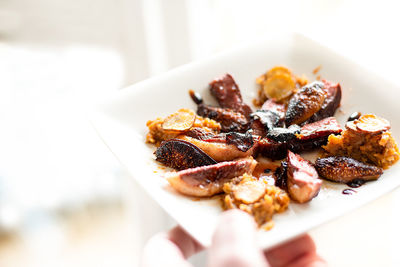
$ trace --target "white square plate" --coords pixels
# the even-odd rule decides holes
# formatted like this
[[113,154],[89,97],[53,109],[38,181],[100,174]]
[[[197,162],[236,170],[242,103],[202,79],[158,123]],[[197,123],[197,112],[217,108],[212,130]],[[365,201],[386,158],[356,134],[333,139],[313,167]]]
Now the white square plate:
[[[250,104],[257,91],[255,80],[259,75],[275,65],[286,65],[297,74],[306,74],[310,81],[316,76],[311,73],[316,66],[323,66],[319,74],[324,78],[341,83],[343,91],[342,105],[336,116],[343,126],[348,115],[355,111],[366,113],[374,113],[391,121],[393,135],[398,141],[400,129],[399,109],[400,89],[354,63],[311,40],[299,35],[286,35],[249,46],[226,52],[212,58],[182,66],[164,74],[128,87],[98,106],[91,118],[93,124],[104,141],[115,155],[126,167],[141,186],[185,229],[203,244],[209,245],[221,208],[217,199],[207,199],[196,201],[175,192],[163,177],[163,172],[155,161],[153,154],[155,147],[145,144],[145,136],[147,132],[146,124],[148,120],[167,115],[181,108],[196,108],[188,96],[188,88],[201,92],[203,96],[209,95],[207,88],[212,79],[225,73],[231,73],[239,86],[245,101]],[[400,183],[400,163],[388,169],[378,181],[368,183],[358,189],[355,195],[343,195],[342,191],[346,186],[325,181],[319,195],[309,203],[300,205],[291,203],[287,211],[274,217],[275,227],[268,232],[259,231],[259,243],[266,248],[271,247],[294,237],[360,206],[396,188]],[[207,103],[212,98],[206,98]]]

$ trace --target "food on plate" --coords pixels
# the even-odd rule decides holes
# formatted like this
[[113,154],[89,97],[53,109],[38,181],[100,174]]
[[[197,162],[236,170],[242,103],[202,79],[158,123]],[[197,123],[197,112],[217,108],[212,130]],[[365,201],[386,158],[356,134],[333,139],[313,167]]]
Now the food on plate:
[[285,191],[273,185],[269,185],[265,180],[258,179],[246,173],[242,176],[234,179],[224,185],[223,189],[225,193],[223,200],[223,205],[224,209],[229,209],[238,208],[252,215],[259,226],[266,230],[267,230],[273,227],[272,216],[276,213],[280,213],[286,210],[289,204],[290,199]]
[[339,83],[333,83],[329,81],[323,80],[322,79],[322,83],[325,85],[321,88],[326,94],[324,102],[323,102],[320,110],[314,114],[308,119],[307,123],[315,122],[334,115],[336,110],[340,105],[341,98],[342,96],[341,87]]
[[325,100],[326,94],[322,89],[324,86],[324,84],[320,82],[314,82],[305,86],[292,97],[289,101],[285,117],[285,122],[287,126],[294,124],[299,124],[304,122],[320,110]]
[[290,96],[294,91],[296,87],[295,82],[291,75],[290,75],[283,73],[279,73],[267,78],[267,79],[263,84],[263,89],[266,96],[267,97],[276,101],[280,101]]
[[219,138],[214,138],[206,140],[202,140],[191,137],[184,135],[176,137],[179,139],[184,140],[191,143],[199,148],[216,161],[219,162],[224,161],[228,161],[253,155],[255,147],[255,144],[245,152],[241,151],[235,144],[228,144],[226,139],[222,138],[218,139]]
[[368,114],[360,116],[360,118],[346,123],[346,129],[339,135],[329,135],[327,146],[322,146],[329,155],[338,155],[350,157],[363,162],[387,169],[399,160],[400,156],[398,147],[390,131],[390,125],[388,121],[373,114]]
[[304,159],[299,155],[294,153],[289,150],[288,155],[286,160],[287,164],[287,187],[290,197],[294,200],[300,203],[304,203],[309,201],[313,198],[317,196],[320,190],[322,184],[322,180],[319,177],[317,172],[313,166],[310,162]]
[[282,66],[275,66],[265,73],[257,78],[256,81],[260,86],[260,90],[258,92],[258,97],[260,98],[253,101],[257,106],[261,106],[267,99],[271,99],[278,102],[284,102],[291,95],[296,91],[298,87],[304,86],[307,82],[307,79],[303,77],[298,77],[293,74],[291,70],[286,67]]
[[240,132],[244,132],[248,129],[249,125],[249,121],[242,113],[236,112],[234,110],[226,108],[215,107],[203,104],[199,104],[197,108],[197,115],[214,120],[220,123],[222,132],[229,132],[233,131]]
[[236,177],[238,177],[246,173],[252,173],[258,162],[251,157],[233,161],[228,161],[206,166],[199,167],[182,170],[178,172],[171,172],[167,174],[167,180],[174,189],[181,193],[189,196],[202,197],[208,197],[222,192],[224,183],[225,183]]
[[164,164],[165,165],[175,169],[180,170],[197,167],[209,165],[216,164],[217,162],[204,152],[196,146],[189,142],[183,140],[177,139],[171,139],[161,143],[160,147],[158,147],[155,153],[156,157],[156,160]]
[[[164,130],[163,126],[165,119],[161,118],[157,118],[154,120],[149,120],[146,124],[149,130],[148,134],[146,136],[146,142],[152,144],[159,146],[161,142],[169,139],[174,138],[181,134],[181,132],[177,131]],[[221,125],[217,122],[213,120],[208,118],[204,118],[200,116],[196,116],[196,118],[192,126],[192,127],[198,127],[210,132],[214,132],[218,133],[221,129]],[[180,111],[184,110],[188,110],[187,112],[191,112],[188,109],[180,109]]]
[[[197,106],[196,115],[193,110],[183,108],[163,119],[159,118],[146,122],[149,130],[145,141],[158,147],[155,152],[156,160],[176,170],[166,173],[167,182],[178,192],[187,196],[208,197],[223,193],[221,206],[225,209],[237,208],[250,213],[261,228],[269,229],[273,226],[272,215],[286,210],[291,200],[298,203],[308,203],[319,194],[323,181],[320,177],[336,182],[345,183],[351,187],[358,187],[367,181],[378,179],[386,169],[399,160],[400,154],[397,145],[390,132],[390,125],[388,121],[375,115],[355,113],[350,116],[344,130],[333,115],[341,104],[342,90],[339,83],[323,80],[309,83],[305,77],[300,78],[287,68],[282,66],[276,66],[261,76],[255,81],[261,86],[256,103],[260,109],[254,111],[244,102],[238,85],[230,74],[226,74],[209,83],[210,94],[216,99],[218,106],[207,105],[200,94],[190,89],[189,95]],[[325,149],[314,164],[302,157],[300,153],[321,149]]]
[[363,163],[352,158],[341,156],[332,156],[330,157],[322,158],[318,158],[315,163],[315,167],[319,175],[324,178],[333,181],[343,183],[348,183],[353,181],[357,179],[360,179],[365,181],[378,179],[383,173],[383,169],[375,166]]
[[177,132],[181,132],[185,131],[189,129],[193,126],[196,119],[196,115],[195,114],[192,110],[188,109],[181,109],[165,118],[161,126],[163,130],[168,131]]
[[214,80],[210,83],[210,90],[211,94],[215,97],[219,104],[223,108],[227,108],[239,113],[243,114],[248,120],[251,113],[252,113],[252,109],[248,105],[243,102],[240,90],[233,78],[230,74],[226,74],[221,77]]

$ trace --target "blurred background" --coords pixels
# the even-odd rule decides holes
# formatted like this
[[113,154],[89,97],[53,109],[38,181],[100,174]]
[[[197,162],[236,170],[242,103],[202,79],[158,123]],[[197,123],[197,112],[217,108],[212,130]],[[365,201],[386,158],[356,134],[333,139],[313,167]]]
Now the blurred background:
[[[324,1],[302,0],[298,1],[176,0],[0,0],[0,259],[0,266],[86,266],[137,266],[143,244],[154,233],[166,229],[175,224],[161,209],[138,188],[101,141],[89,124],[87,114],[93,104],[126,86],[166,71],[176,66],[207,57],[225,49],[261,39],[276,31],[296,31],[306,34],[398,84],[398,70],[400,39],[397,33],[400,20],[396,1],[366,1],[352,0]],[[400,190],[396,191],[346,216],[312,231],[320,252],[332,266],[400,266],[400,256],[396,250],[400,234],[397,228],[399,221]],[[204,253],[191,259],[198,266],[204,266]]]

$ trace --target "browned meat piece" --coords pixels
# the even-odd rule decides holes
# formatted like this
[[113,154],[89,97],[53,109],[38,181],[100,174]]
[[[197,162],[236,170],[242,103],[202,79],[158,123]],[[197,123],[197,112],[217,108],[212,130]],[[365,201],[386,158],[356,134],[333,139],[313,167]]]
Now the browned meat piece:
[[285,158],[287,154],[287,143],[281,143],[268,138],[262,138],[258,143],[257,148],[258,154],[259,152],[262,156],[275,160],[277,160]]
[[310,162],[305,160],[298,155],[288,150],[287,163],[288,166],[287,171],[287,185],[289,194],[292,199],[300,203],[304,203],[309,201],[313,198],[317,196],[320,190],[322,184],[322,180],[320,180],[317,172]]
[[253,135],[254,135],[261,137],[265,137],[265,136],[267,132],[264,126],[261,122],[260,120],[252,120],[251,123],[251,128],[253,131]]
[[252,135],[248,132],[245,133],[247,134],[243,134],[235,132],[231,132],[225,134],[227,145],[232,144],[237,147],[240,151],[245,152],[252,148],[254,144],[254,140]]
[[322,89],[324,85],[320,82],[314,82],[305,86],[298,92],[293,95],[289,102],[285,117],[286,126],[293,124],[299,124],[309,119],[312,115],[320,110],[324,102],[326,93]]
[[245,132],[250,128],[250,124],[246,117],[242,113],[236,112],[231,109],[222,108],[209,106],[202,104],[198,104],[197,114],[200,116],[209,118],[215,120],[221,124],[221,131],[226,132]]
[[261,108],[261,110],[268,110],[274,112],[279,115],[280,121],[281,122],[283,122],[285,118],[286,110],[287,108],[285,104],[278,103],[271,99],[267,99],[269,100],[265,101]]
[[202,166],[216,164],[217,162],[209,156],[203,151],[194,145],[186,141],[178,139],[170,139],[170,140],[162,142],[160,147],[155,150],[156,160],[162,163],[167,166],[171,167],[175,169],[180,170]]
[[280,143],[286,142],[286,143],[296,138],[296,134],[299,134],[301,129],[298,125],[294,124],[287,128],[283,128],[279,127],[274,128],[268,132],[267,137],[268,138],[273,140],[277,142],[282,142]]
[[383,169],[375,166],[366,164],[356,160],[348,157],[338,156],[333,156],[325,158],[318,158],[315,163],[315,167],[319,175],[329,180],[342,183],[347,183],[351,182],[356,179],[369,180],[375,180],[379,178],[383,173]]
[[253,136],[249,131],[244,134],[235,132],[223,133],[215,134],[208,132],[201,128],[193,128],[185,133],[186,136],[190,137],[207,142],[225,143],[229,145],[232,144],[240,150],[240,151],[245,152],[252,148],[259,140],[259,136]]
[[231,109],[236,112],[243,114],[247,119],[250,119],[250,115],[252,112],[251,108],[243,102],[240,90],[235,82],[233,78],[230,74],[226,74],[221,77],[214,80],[210,83],[210,89],[211,93],[217,100],[219,104],[222,108],[227,108]]
[[285,160],[281,162],[281,166],[276,169],[274,173],[276,179],[274,184],[282,189],[287,191],[287,168],[288,166],[286,160]]
[[234,159],[252,156],[256,148],[257,141],[254,142],[254,144],[251,148],[244,152],[240,150],[233,144],[226,144],[226,138],[216,138],[204,140],[199,140],[185,135],[181,135],[176,138],[187,141],[193,144],[198,147],[202,150],[212,158],[218,162],[234,160]]
[[341,127],[337,121],[335,117],[329,117],[322,120],[313,123],[307,124],[302,127],[301,126],[300,134],[296,135],[299,140],[306,140],[313,139],[321,137],[326,137],[330,135],[331,134],[338,134],[342,131]]
[[312,150],[320,147],[327,144],[328,136],[332,134],[339,134],[342,130],[335,117],[330,117],[316,122],[304,125],[301,129],[299,134],[297,134],[297,138],[289,142],[288,146],[290,150],[296,152],[300,152]]
[[280,119],[279,114],[276,113],[276,112],[268,110],[257,110],[257,111],[251,114],[252,121],[260,121],[264,127],[265,129],[269,131],[278,126],[279,126]]
[[201,140],[204,140],[212,138],[216,136],[216,134],[212,132],[208,131],[203,128],[197,127],[192,127],[191,129],[185,132],[186,137],[187,136]]
[[341,87],[339,83],[335,84],[329,81],[323,80],[322,81],[324,85],[325,86],[321,89],[326,92],[326,97],[323,103],[321,108],[318,112],[311,116],[311,117],[308,121],[308,123],[315,122],[334,115],[336,110],[340,105],[342,93],[341,91]]
[[245,173],[252,173],[257,163],[252,157],[236,161],[223,162],[213,165],[199,167],[176,172],[167,173],[167,179],[173,188],[179,192],[186,195],[200,197],[208,197],[219,193],[223,191],[223,185],[231,179],[242,175]]

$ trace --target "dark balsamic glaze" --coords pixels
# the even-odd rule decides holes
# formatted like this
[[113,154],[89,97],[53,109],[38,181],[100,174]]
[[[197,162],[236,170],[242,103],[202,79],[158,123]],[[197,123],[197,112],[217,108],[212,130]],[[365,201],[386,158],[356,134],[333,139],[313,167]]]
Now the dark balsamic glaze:
[[358,192],[353,189],[349,188],[348,189],[344,189],[342,192],[342,194],[349,195],[351,195],[356,193]]
[[361,186],[365,183],[366,183],[366,181],[362,179],[355,179],[350,182],[346,184],[348,185],[348,186],[353,188],[357,188]]
[[348,117],[347,121],[353,121],[359,119],[359,118],[361,115],[361,113],[359,112],[355,112],[353,113]]

